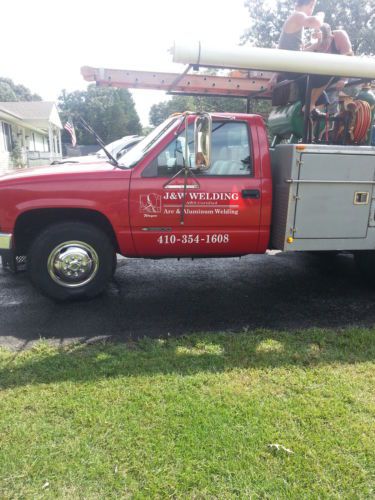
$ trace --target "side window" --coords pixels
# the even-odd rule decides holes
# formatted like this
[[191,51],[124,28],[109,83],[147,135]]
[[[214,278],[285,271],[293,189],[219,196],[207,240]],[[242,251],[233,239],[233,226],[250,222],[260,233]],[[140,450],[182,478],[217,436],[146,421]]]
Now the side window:
[[[226,122],[214,122],[212,130],[212,141],[211,166],[207,171],[195,173],[199,176],[253,176],[253,167],[248,132],[248,125],[244,122],[224,121]],[[185,143],[185,132],[182,131],[151,163],[143,172],[142,177],[171,177],[179,172],[184,167]],[[190,166],[194,168],[194,147],[193,126],[191,125],[188,130],[188,155]]]
[[210,169],[206,171],[206,175],[225,176],[253,176],[253,170],[247,123],[241,122],[227,122],[217,123],[213,122],[211,158],[211,165]]

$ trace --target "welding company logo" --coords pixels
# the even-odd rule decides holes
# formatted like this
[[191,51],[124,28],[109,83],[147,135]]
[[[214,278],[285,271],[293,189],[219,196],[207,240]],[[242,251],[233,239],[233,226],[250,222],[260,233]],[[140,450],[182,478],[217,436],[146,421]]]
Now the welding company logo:
[[142,213],[153,214],[160,214],[161,212],[161,205],[162,207],[161,199],[161,195],[160,195],[153,193],[149,193],[151,194],[140,195],[140,212]]

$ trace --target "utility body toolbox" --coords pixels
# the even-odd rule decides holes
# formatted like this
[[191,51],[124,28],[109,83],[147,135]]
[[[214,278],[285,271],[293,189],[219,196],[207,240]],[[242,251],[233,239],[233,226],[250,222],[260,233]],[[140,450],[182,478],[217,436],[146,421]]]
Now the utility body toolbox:
[[373,250],[375,246],[375,196],[373,189],[375,182],[375,148],[354,146],[298,145],[280,145],[271,151],[271,157],[273,177],[273,212],[271,232],[271,247],[285,251]]

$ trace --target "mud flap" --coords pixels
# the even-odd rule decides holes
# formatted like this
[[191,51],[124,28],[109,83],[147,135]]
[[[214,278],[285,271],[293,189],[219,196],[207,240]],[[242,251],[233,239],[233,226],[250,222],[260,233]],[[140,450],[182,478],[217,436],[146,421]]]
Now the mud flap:
[[11,251],[7,252],[1,253],[1,262],[2,268],[13,273],[21,272],[26,270],[26,256],[17,256]]

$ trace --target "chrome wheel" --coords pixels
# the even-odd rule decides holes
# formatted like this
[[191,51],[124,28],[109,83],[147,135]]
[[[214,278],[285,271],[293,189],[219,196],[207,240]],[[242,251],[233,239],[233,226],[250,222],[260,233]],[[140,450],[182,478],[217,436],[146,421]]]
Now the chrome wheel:
[[71,288],[75,288],[83,286],[92,281],[97,273],[99,266],[99,259],[97,253],[91,246],[86,243],[78,241],[69,241],[61,244],[52,250],[49,256],[47,264],[49,275],[55,282],[64,287]]

